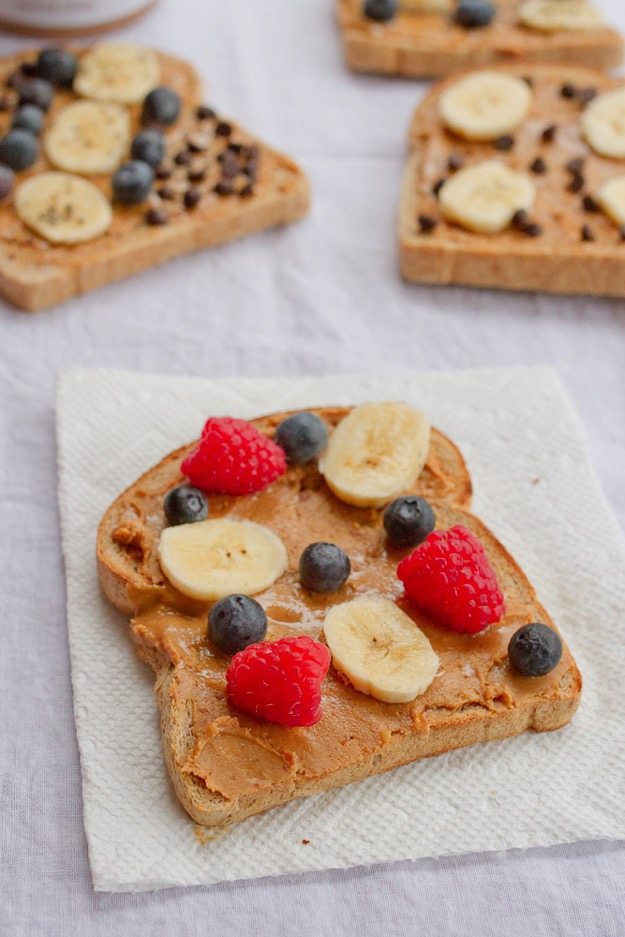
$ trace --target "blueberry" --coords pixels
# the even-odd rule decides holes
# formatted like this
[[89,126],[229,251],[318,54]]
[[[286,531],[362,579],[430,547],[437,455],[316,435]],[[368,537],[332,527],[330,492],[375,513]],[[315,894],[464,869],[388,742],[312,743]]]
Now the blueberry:
[[322,420],[314,414],[309,412],[303,412],[288,417],[278,426],[275,436],[275,442],[285,451],[287,460],[290,465],[299,465],[308,462],[318,455],[326,447],[328,435],[326,427]]
[[387,22],[394,18],[397,12],[397,0],[364,0],[363,7],[363,14],[368,18],[380,22]]
[[165,154],[165,143],[163,135],[157,130],[151,129],[141,131],[134,137],[131,147],[131,154],[134,159],[143,161],[154,167],[158,166],[161,162]]
[[317,542],[307,546],[301,555],[299,563],[300,582],[306,589],[316,592],[332,592],[338,590],[346,581],[351,571],[351,563],[346,553],[335,544],[322,542]]
[[169,126],[177,120],[181,107],[180,97],[173,91],[166,87],[158,87],[148,93],[144,100],[141,117],[142,124],[155,123]]
[[54,87],[50,82],[40,78],[32,78],[20,82],[18,89],[19,105],[33,105],[46,112],[51,105],[54,93]]
[[34,105],[24,105],[17,108],[14,113],[11,126],[14,128],[26,129],[35,135],[39,134],[43,126],[44,118],[44,112],[39,108]]
[[172,525],[177,525],[191,523],[203,520],[208,516],[209,508],[207,499],[201,490],[192,486],[183,484],[169,491],[164,500],[164,511],[168,521]]
[[217,648],[227,654],[233,654],[252,644],[263,640],[267,632],[267,618],[265,612],[259,603],[246,595],[238,594],[232,594],[218,601],[212,608],[208,617],[208,637]]
[[383,522],[389,541],[395,546],[405,547],[416,546],[424,541],[427,536],[434,530],[436,521],[434,511],[428,502],[420,497],[412,495],[398,498],[389,504],[383,514]]
[[48,81],[58,87],[71,87],[78,67],[78,60],[72,53],[56,48],[47,48],[40,51],[37,61],[37,73],[39,77]]
[[5,199],[10,193],[13,187],[14,175],[12,170],[8,167],[0,164],[0,200]]
[[22,129],[15,129],[9,131],[0,141],[0,162],[14,170],[18,171],[30,167],[37,159],[39,148],[35,136],[29,131]]
[[508,653],[510,664],[515,671],[523,676],[536,677],[545,675],[554,669],[560,661],[563,650],[561,639],[553,629],[541,623],[531,623],[517,630],[509,642]]
[[154,171],[147,163],[139,160],[134,160],[123,164],[114,174],[112,178],[112,186],[114,199],[118,202],[124,204],[140,204],[147,198],[154,180]]
[[453,16],[453,21],[458,25],[466,29],[477,28],[488,26],[492,21],[496,12],[495,6],[491,0],[460,0],[457,8]]

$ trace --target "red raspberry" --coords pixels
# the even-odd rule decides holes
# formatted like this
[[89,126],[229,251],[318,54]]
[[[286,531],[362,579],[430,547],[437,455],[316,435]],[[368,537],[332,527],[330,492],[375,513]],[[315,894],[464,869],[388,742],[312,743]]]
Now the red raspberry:
[[321,715],[321,685],[329,667],[331,657],[328,647],[307,636],[285,637],[272,642],[262,642],[251,645],[234,655],[226,673],[227,691],[230,703],[238,709],[268,721],[290,726],[310,726],[317,722]]
[[233,495],[247,494],[263,490],[287,470],[285,452],[276,444],[258,431],[252,424],[242,420],[231,418],[210,418],[205,424],[198,446],[182,461],[182,469],[193,485],[209,492],[218,492]]
[[400,562],[396,573],[404,585],[407,597],[436,620],[457,632],[476,634],[501,619],[505,612],[505,602],[494,572],[481,544],[465,526],[458,525],[444,531],[433,531],[424,542]]

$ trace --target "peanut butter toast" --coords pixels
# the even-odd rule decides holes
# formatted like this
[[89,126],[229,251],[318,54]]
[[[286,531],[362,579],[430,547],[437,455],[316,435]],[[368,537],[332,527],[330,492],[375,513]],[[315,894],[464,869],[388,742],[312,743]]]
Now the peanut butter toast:
[[0,293],[19,308],[35,311],[187,253],[297,220],[308,212],[308,183],[299,166],[202,102],[200,82],[195,70],[183,60],[133,44],[108,42],[77,50],[47,50],[8,57],[0,61],[0,82],[5,86],[0,115]]
[[595,5],[583,0],[404,0],[338,0],[338,16],[347,64],[354,71],[413,77],[437,77],[470,68],[506,63],[577,65],[600,69],[616,68],[623,59],[623,40],[617,32],[605,25]]
[[[353,410],[333,407],[306,412],[329,432],[328,448],[299,465],[283,428],[297,413],[274,414],[251,422],[269,446],[286,449],[289,467],[274,468],[274,480],[250,494],[200,494],[184,482],[207,485],[227,439],[239,446],[239,473],[246,462],[246,428],[209,420],[200,443],[177,450],[131,485],[106,511],[98,530],[97,555],[102,589],[115,606],[132,615],[131,633],[138,655],[153,667],[166,765],[182,806],[202,826],[223,826],[289,801],[358,780],[429,755],[530,730],[549,731],[568,723],[579,703],[581,680],[577,667],[523,573],[498,541],[468,509],[472,485],[460,451],[441,433],[428,427],[426,445],[392,436],[392,424],[408,427],[405,405],[379,404]],[[480,631],[472,634],[447,627],[413,600],[414,569],[402,572],[418,551],[407,546],[406,508],[432,517],[426,544],[455,530],[484,555],[481,598],[458,627]],[[296,718],[304,689],[285,717],[249,709],[233,675],[236,662],[246,665],[245,654],[277,651],[291,656],[296,637],[327,658],[308,717]],[[511,666],[510,642],[525,626],[544,628],[560,648],[543,675],[527,676]],[[231,656],[227,619],[215,614],[233,599],[254,606],[266,624],[260,641]],[[347,561],[338,579],[328,583],[327,547]],[[199,543],[211,526],[221,532],[221,555]],[[228,596],[230,563],[238,563],[242,596]],[[402,472],[422,447],[417,477],[406,486]],[[390,509],[385,479],[402,486]],[[490,628],[468,620],[484,614],[495,609]],[[326,548],[324,563],[311,569],[312,551]],[[253,555],[259,535],[271,548],[266,555]],[[260,587],[268,561],[273,564],[273,581]],[[375,476],[375,499],[361,481]],[[241,532],[238,541],[221,529],[227,524]],[[270,553],[276,540],[285,552]],[[372,429],[384,436],[381,449]],[[425,424],[414,423],[415,439]],[[257,451],[250,469],[257,472]]]

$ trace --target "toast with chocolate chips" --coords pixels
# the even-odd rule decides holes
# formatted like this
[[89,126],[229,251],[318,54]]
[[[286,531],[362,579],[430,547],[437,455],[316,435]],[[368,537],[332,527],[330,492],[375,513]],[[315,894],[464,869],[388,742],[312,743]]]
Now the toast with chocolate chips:
[[470,68],[505,63],[576,65],[608,70],[618,66],[623,59],[623,41],[618,33],[604,24],[597,10],[585,0],[408,0],[337,0],[339,22],[347,64],[353,71],[413,77],[437,77]]
[[296,164],[202,102],[199,78],[187,62],[131,43],[103,43],[79,50],[19,54],[0,62],[0,82],[5,86],[0,114],[0,293],[19,308],[35,311],[190,252],[295,221],[307,213],[309,197],[307,179]]
[[[280,413],[252,421],[208,420],[200,442],[173,452],[122,493],[104,514],[98,531],[97,558],[103,592],[117,608],[132,616],[131,635],[138,655],[154,668],[164,756],[178,799],[193,819],[206,827],[225,826],[294,799],[350,783],[412,761],[486,740],[500,739],[529,730],[552,731],[568,722],[580,702],[581,675],[521,569],[469,509],[471,482],[461,452],[406,405],[380,404],[353,409],[328,408],[299,413]],[[430,532],[425,544],[454,535],[480,553],[481,602],[461,612],[461,622],[448,629],[407,597],[414,592],[414,555],[409,547]],[[514,670],[507,655],[513,634],[522,657],[528,646],[523,629],[538,621],[559,650],[545,668]],[[248,494],[203,494],[219,474],[222,489],[234,463],[222,454],[232,446],[238,447],[236,484]],[[258,613],[266,616],[265,641],[250,646],[240,616],[253,605],[253,630],[258,641]],[[349,560],[330,583],[327,545]],[[242,579],[235,590],[230,578],[221,593],[215,587],[220,577],[238,563]],[[250,705],[249,675],[269,660],[270,679],[263,678],[253,691]],[[311,420],[325,428],[326,447],[309,445]],[[222,531],[221,553],[203,551],[202,538]],[[314,542],[326,558],[311,572]],[[462,616],[496,613],[470,627]],[[268,546],[259,556],[250,558],[257,536]],[[249,480],[264,471],[262,489],[250,490]],[[253,592],[257,604],[222,592]],[[397,486],[403,486],[392,512],[385,507]],[[277,453],[276,439],[286,447],[288,467]],[[272,581],[260,583],[272,561]],[[418,474],[406,483],[405,467]],[[253,693],[270,694],[262,704]]]
[[521,290],[613,296],[625,296],[625,122],[625,84],[595,71],[577,68],[516,66],[485,69],[454,76],[434,86],[419,105],[409,131],[409,153],[400,200],[399,229],[400,269],[404,278],[417,283],[453,284]]

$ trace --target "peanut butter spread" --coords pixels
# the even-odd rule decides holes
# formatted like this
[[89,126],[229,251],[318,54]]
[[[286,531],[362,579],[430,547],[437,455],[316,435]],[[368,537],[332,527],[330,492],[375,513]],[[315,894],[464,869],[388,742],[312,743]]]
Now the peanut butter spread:
[[[127,592],[136,610],[131,630],[141,655],[159,671],[175,669],[170,693],[189,708],[194,742],[180,771],[226,801],[278,786],[327,777],[362,761],[374,759],[405,736],[427,735],[434,726],[512,711],[530,694],[538,701],[558,699],[563,683],[577,670],[567,649],[555,670],[542,678],[522,678],[509,671],[506,646],[515,629],[534,620],[549,621],[523,574],[479,520],[453,504],[454,487],[443,468],[444,437],[434,432],[428,462],[413,490],[432,499],[439,528],[462,522],[478,535],[492,561],[508,606],[503,622],[476,636],[461,635],[437,626],[402,598],[402,587],[395,574],[398,561],[407,552],[388,548],[382,526],[382,510],[354,508],[339,501],[327,488],[315,465],[292,469],[261,493],[242,497],[210,496],[210,515],[249,519],[268,526],[283,540],[289,556],[289,569],[273,586],[257,596],[269,619],[268,639],[299,631],[320,638],[326,610],[359,594],[374,593],[394,599],[425,633],[441,661],[439,674],[424,694],[407,704],[384,704],[353,689],[331,668],[323,687],[322,718],[312,727],[287,728],[238,713],[228,704],[225,694],[225,672],[230,659],[217,651],[206,638],[209,606],[184,597],[165,581],[154,552],[164,523],[163,496],[182,479],[179,466],[188,448],[174,454],[167,469],[146,475],[123,495],[123,509],[116,517],[111,539],[123,550],[130,550],[140,567],[142,585],[130,585]],[[335,542],[349,554],[353,572],[343,587],[334,594],[313,594],[303,589],[298,580],[298,557],[309,543],[320,540]],[[269,418],[255,424],[270,434],[277,421]],[[321,411],[334,424],[345,411]]]

